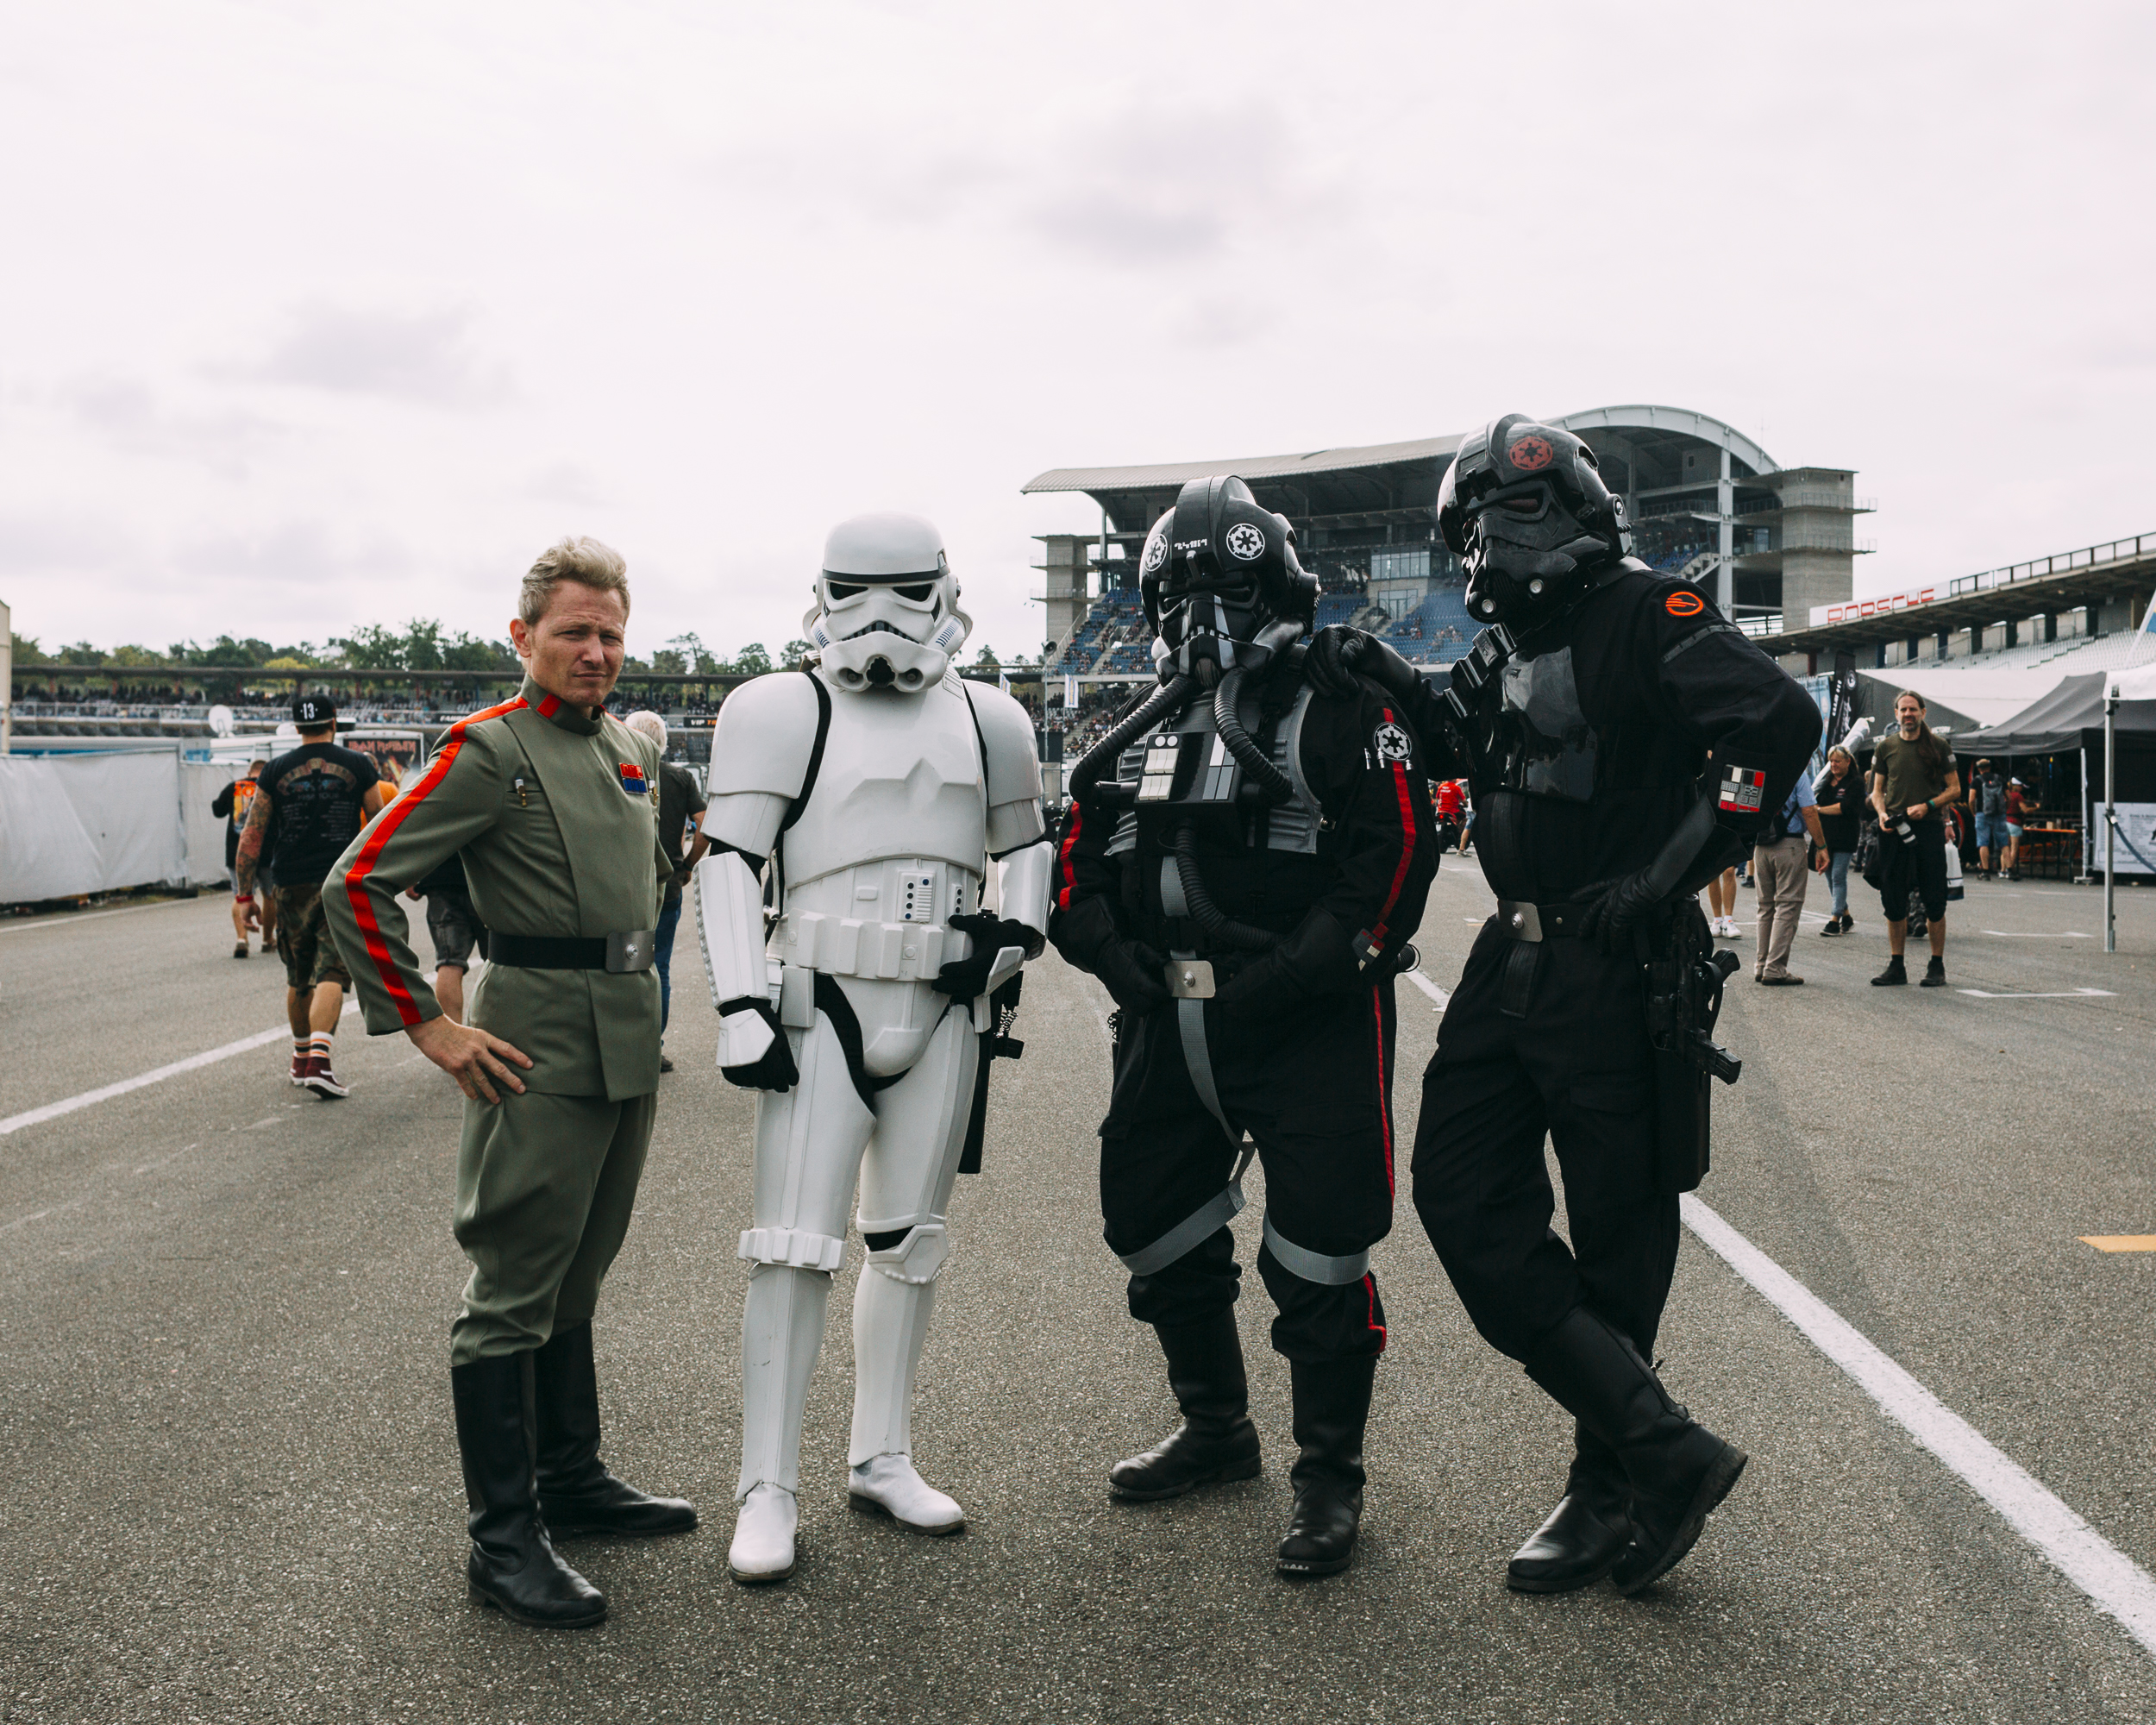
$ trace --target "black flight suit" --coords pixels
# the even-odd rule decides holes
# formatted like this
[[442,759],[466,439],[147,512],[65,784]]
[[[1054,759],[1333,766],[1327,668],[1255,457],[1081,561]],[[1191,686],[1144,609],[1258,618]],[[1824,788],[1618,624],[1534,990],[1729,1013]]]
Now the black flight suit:
[[[1540,909],[1518,929],[1497,916],[1482,926],[1442,1021],[1438,1051],[1427,1070],[1412,1167],[1414,1205],[1471,1320],[1491,1346],[1519,1359],[1582,1302],[1624,1331],[1650,1361],[1678,1248],[1677,1187],[1658,1176],[1654,1088],[1639,956],[1630,946],[1612,955],[1572,934],[1581,889],[1646,868],[1699,800],[1705,759],[1764,773],[1764,809],[1777,809],[1815,746],[1821,722],[1814,700],[1691,586],[1627,559],[1561,617],[1520,638],[1513,659],[1474,696],[1470,718],[1450,735],[1473,787],[1477,857],[1499,899]],[[1542,1152],[1545,1132],[1553,1143],[1564,1183],[1571,1248],[1550,1229],[1554,1201]],[[1688,881],[1735,860],[1740,844],[1719,826]],[[1664,938],[1674,916],[1700,914],[1687,895],[1658,911],[1645,938]],[[1435,699],[1415,717],[1432,746],[1443,737]]]
[[[1238,1138],[1247,1132],[1265,1169],[1268,1214],[1257,1266],[1277,1309],[1271,1344],[1293,1362],[1373,1358],[1385,1346],[1384,1312],[1366,1254],[1390,1230],[1395,1176],[1390,1094],[1397,957],[1419,923],[1438,861],[1420,744],[1393,701],[1371,688],[1344,699],[1317,695],[1287,666],[1240,708],[1245,729],[1297,788],[1294,803],[1228,817],[1197,831],[1198,868],[1214,906],[1229,919],[1281,936],[1281,945],[1258,957],[1220,944],[1190,913],[1163,822],[1125,810],[1110,824],[1074,805],[1061,846],[1053,933],[1066,957],[1087,964],[1076,930],[1107,927],[1160,953],[1206,958],[1229,999],[1171,1000],[1141,1016],[1118,1014],[1111,1104],[1101,1126],[1100,1189],[1106,1242],[1131,1270],[1129,1307],[1136,1320],[1169,1330],[1226,1313],[1238,1295],[1239,1272],[1226,1220],[1241,1206],[1238,1148],[1193,1079],[1191,1020],[1200,1020],[1219,1109]],[[1209,697],[1202,696],[1168,728],[1195,731],[1206,762],[1225,759],[1213,736]],[[1119,763],[1119,781],[1135,786],[1148,751],[1142,737]]]

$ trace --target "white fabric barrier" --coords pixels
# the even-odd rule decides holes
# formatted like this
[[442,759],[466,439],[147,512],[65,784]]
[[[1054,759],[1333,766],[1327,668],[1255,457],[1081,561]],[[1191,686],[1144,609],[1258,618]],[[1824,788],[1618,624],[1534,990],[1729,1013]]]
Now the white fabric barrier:
[[179,812],[184,829],[187,884],[200,888],[224,883],[232,878],[225,862],[226,818],[212,813],[210,806],[219,790],[242,775],[247,762],[185,761],[180,765]]
[[204,884],[224,878],[221,823],[207,811],[217,785],[232,774],[222,766],[182,763],[174,751],[48,756],[0,756],[0,902],[36,901],[157,884]]

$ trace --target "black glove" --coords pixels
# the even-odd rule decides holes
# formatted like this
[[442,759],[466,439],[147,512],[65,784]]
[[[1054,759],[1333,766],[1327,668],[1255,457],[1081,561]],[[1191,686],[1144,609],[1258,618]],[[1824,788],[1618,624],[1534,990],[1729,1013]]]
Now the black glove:
[[1093,969],[1123,1013],[1135,1018],[1147,1015],[1172,999],[1164,983],[1165,959],[1144,943],[1115,937],[1104,943],[1094,955]]
[[1361,693],[1357,668],[1374,639],[1365,631],[1348,624],[1333,624],[1318,631],[1309,644],[1304,662],[1304,678],[1317,693],[1337,699]]
[[989,975],[998,953],[1005,947],[1015,947],[1029,956],[1035,956],[1041,937],[1029,926],[1018,921],[1000,919],[986,913],[952,916],[947,926],[971,937],[975,949],[969,957],[944,963],[930,986],[957,999],[970,1000],[986,991]]
[[1607,954],[1616,955],[1629,944],[1631,931],[1664,896],[1650,870],[1640,870],[1583,888],[1575,898],[1585,906],[1580,922],[1578,938],[1594,944]]
[[739,1088],[784,1093],[799,1082],[799,1075],[785,1032],[768,997],[749,996],[726,1002],[720,1007],[723,1019],[743,1012],[752,1012],[761,1017],[772,1032],[772,1041],[761,1057],[750,1064],[721,1067],[723,1077]]

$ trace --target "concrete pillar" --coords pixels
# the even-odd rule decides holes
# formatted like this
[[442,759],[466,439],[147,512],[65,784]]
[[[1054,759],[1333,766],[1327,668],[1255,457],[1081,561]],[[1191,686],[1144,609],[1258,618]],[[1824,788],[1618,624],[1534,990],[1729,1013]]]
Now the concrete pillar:
[[1936,633],[1936,654],[1939,660],[1945,662],[1950,656],[1951,630],[1942,629]]
[[[1718,557],[1715,586],[1716,602],[1725,618],[1734,615],[1733,599],[1733,491],[1731,454],[1726,446],[1720,451],[1716,492],[1718,523]],[[1784,599],[1784,628],[1788,626],[1787,595]]]

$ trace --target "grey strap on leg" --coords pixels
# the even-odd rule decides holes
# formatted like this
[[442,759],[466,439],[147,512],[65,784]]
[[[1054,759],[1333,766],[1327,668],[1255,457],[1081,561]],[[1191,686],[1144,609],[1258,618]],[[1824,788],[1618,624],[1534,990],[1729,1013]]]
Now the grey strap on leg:
[[[1164,1269],[1194,1249],[1243,1210],[1248,1202],[1240,1183],[1257,1151],[1230,1123],[1220,1101],[1210,1058],[1201,998],[1183,998],[1175,1002],[1179,1032],[1194,1090],[1240,1154],[1228,1183],[1222,1191],[1167,1233],[1134,1253],[1118,1256],[1133,1276],[1150,1275]],[[1162,888],[1164,911],[1173,918],[1188,915],[1179,876],[1173,857],[1163,860]]]
[[1369,1270],[1369,1251],[1368,1248],[1351,1255],[1329,1258],[1289,1242],[1275,1226],[1269,1212],[1263,1221],[1263,1242],[1282,1267],[1303,1281],[1326,1286],[1343,1286],[1359,1282]]

